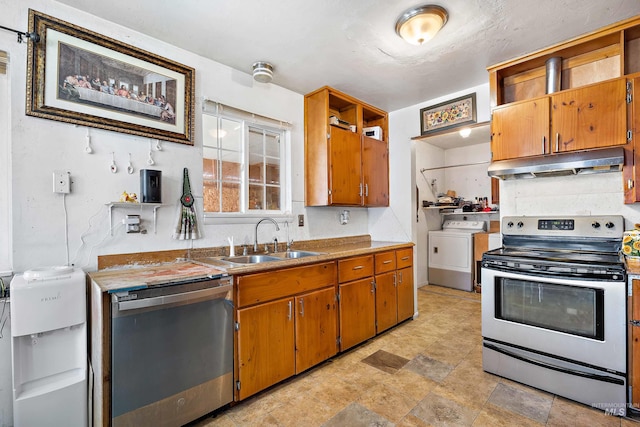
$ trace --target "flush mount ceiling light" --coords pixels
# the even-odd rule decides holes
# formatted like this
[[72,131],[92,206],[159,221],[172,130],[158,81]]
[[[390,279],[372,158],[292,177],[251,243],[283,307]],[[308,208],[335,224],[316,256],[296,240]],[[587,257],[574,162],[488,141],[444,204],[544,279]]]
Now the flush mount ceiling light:
[[401,15],[398,19],[396,25],[396,33],[406,41],[415,45],[420,45],[426,42],[435,36],[438,31],[445,25],[448,19],[448,12],[443,8],[436,5],[425,5],[410,9]]
[[257,81],[263,83],[268,83],[272,81],[273,75],[273,66],[269,63],[260,61],[253,64],[253,78]]

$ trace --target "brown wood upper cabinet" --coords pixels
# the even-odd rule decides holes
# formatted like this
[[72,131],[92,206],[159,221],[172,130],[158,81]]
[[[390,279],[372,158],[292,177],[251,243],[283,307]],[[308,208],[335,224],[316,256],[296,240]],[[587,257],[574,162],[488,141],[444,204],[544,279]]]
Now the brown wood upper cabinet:
[[626,78],[620,78],[575,89],[567,90],[548,96],[501,106],[493,110],[492,135],[492,146],[493,160],[509,159],[544,154],[563,152],[627,144],[626,107]]
[[[515,59],[489,67],[490,99],[492,110],[492,160],[498,160],[619,145],[623,145],[631,158],[634,150],[628,150],[628,130],[632,128],[627,119],[629,107],[627,81],[628,75],[640,72],[640,17],[635,17]],[[560,91],[546,94],[546,61],[553,56],[562,58]],[[633,176],[625,179],[626,183],[634,181]]]
[[[305,206],[389,206],[388,151],[388,117],[387,113],[330,87],[324,87],[305,95]],[[381,132],[380,139],[364,135],[364,128],[380,126]]]

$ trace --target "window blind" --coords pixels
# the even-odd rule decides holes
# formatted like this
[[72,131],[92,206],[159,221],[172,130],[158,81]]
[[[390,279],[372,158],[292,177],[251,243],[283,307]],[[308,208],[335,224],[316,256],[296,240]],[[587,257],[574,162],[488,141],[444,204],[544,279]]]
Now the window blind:
[[230,106],[210,100],[205,99],[203,103],[203,112],[209,114],[215,115],[227,118],[241,119],[248,123],[280,129],[287,130],[291,129],[292,125],[290,122],[276,119],[256,114]]

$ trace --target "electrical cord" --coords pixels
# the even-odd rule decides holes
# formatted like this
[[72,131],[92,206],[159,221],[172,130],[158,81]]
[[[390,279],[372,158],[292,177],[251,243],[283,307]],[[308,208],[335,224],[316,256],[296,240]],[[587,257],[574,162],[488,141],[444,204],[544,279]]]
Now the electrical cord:
[[63,201],[64,221],[65,237],[66,259],[66,265],[70,267],[69,250],[68,227],[68,216],[66,202],[66,193],[63,193]]
[[[83,232],[81,236],[80,235],[81,244],[76,251],[73,260],[73,266],[79,262],[78,258],[82,249],[86,244],[85,238],[89,235],[91,230],[93,226],[92,222],[98,215],[102,213],[103,215],[100,222],[103,222],[106,218],[105,214],[109,211],[102,206],[95,214],[90,217],[88,221],[88,225],[87,230]],[[105,240],[105,236],[97,245],[101,244]],[[107,237],[110,236],[108,232]]]

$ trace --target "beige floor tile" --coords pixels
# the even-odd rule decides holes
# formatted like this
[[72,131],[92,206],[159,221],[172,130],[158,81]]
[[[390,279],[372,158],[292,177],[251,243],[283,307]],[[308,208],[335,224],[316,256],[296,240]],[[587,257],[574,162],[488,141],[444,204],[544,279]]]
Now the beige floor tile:
[[385,384],[380,384],[363,392],[359,397],[357,402],[374,412],[379,414],[388,420],[395,423],[407,415],[412,408],[418,403],[418,400],[399,392],[395,389],[390,387]]
[[385,384],[401,393],[411,397],[417,401],[421,400],[433,389],[439,385],[436,382],[419,374],[406,369],[401,369],[386,380]]
[[410,414],[426,422],[435,426],[471,426],[479,412],[469,408],[436,393],[430,393],[411,410]]
[[499,383],[497,379],[469,364],[463,365],[461,364],[453,370],[435,390],[439,394],[470,408],[477,410],[481,410]]

